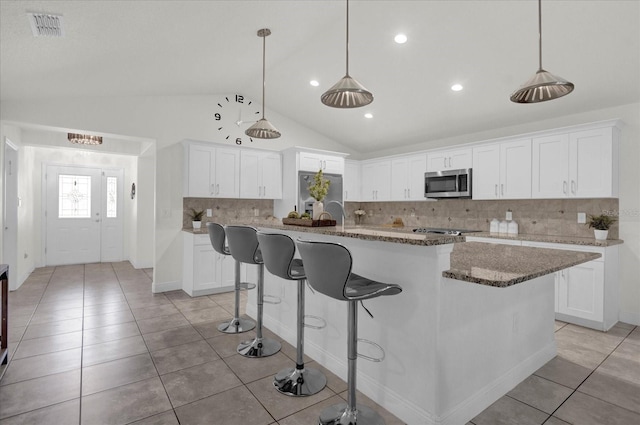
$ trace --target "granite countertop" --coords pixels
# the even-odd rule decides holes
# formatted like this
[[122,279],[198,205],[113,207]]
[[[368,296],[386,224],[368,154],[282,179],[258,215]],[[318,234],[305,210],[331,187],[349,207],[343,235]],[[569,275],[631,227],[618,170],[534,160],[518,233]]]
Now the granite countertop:
[[467,234],[467,236],[473,236],[487,238],[528,241],[535,242],[555,243],[590,246],[597,246],[604,247],[616,245],[625,243],[624,241],[619,239],[602,241],[597,240],[593,237],[561,236],[543,235],[521,234],[514,236],[500,235],[487,232],[481,232],[477,233]]
[[[374,227],[342,226],[311,227],[291,225],[284,225],[281,221],[274,219],[263,219],[250,222],[245,221],[239,222],[232,222],[228,221],[220,224],[235,224],[248,225],[260,228],[276,229],[309,233],[339,236],[367,240],[406,244],[422,246],[431,246],[455,243],[465,241],[464,236],[458,236],[435,234],[417,234],[413,232],[411,228]],[[184,228],[183,231],[195,234],[207,234],[206,225],[199,229]]]
[[450,270],[444,271],[443,276],[448,278],[502,288],[510,286],[599,258],[601,254],[597,253],[505,245],[477,242],[456,243],[450,257]]

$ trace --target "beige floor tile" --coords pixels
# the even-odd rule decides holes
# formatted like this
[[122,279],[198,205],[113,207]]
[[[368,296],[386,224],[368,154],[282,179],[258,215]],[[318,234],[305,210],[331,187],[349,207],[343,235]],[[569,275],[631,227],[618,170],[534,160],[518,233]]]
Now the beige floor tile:
[[136,321],[142,334],[152,333],[190,325],[189,321],[180,313],[163,316],[150,318]]
[[506,395],[545,412],[551,414],[572,394],[573,389],[561,385],[534,375],[527,378]]
[[179,314],[179,310],[172,304],[169,303],[156,306],[136,308],[133,309],[132,312],[136,320],[140,321],[141,320],[177,314]]
[[114,302],[116,303],[96,304],[98,305],[86,306],[84,308],[84,315],[85,317],[89,316],[100,315],[122,311],[130,310],[129,305],[125,302]]
[[[231,312],[227,316],[219,320],[204,322],[197,323],[193,325],[200,334],[206,339],[225,335],[229,335],[218,330],[217,327],[222,323],[228,323],[232,319],[233,315]],[[254,328],[246,332],[241,333],[244,335],[248,332],[255,331],[255,321],[244,314],[239,317],[250,320],[254,323]]]
[[39,338],[22,341],[15,352],[14,359],[29,357],[37,355],[77,348],[82,347],[82,331],[62,334]]
[[130,322],[135,320],[133,315],[131,311],[125,310],[114,312],[101,315],[89,316],[84,318],[84,328],[85,330],[107,326],[123,323]]
[[[356,404],[361,404],[366,406],[372,409],[378,413],[385,421],[387,425],[404,425],[404,423],[385,409],[357,390],[356,397]],[[342,399],[346,402],[348,396],[346,391],[339,394]]]
[[639,327],[635,327],[635,328],[627,337],[625,341],[625,342],[632,343],[637,344],[635,345],[640,345],[640,325]]
[[213,307],[195,310],[183,310],[182,313],[187,319],[190,323],[194,324],[206,322],[210,322],[223,321],[229,318],[229,314],[226,310],[221,307],[216,305],[217,306]]
[[621,343],[628,333],[627,330],[624,330],[624,335],[621,334],[622,328],[614,328],[606,333],[586,328],[571,324],[568,324],[555,334],[558,343],[563,342],[581,346],[588,349],[597,351],[607,355],[616,348]]
[[640,387],[640,350],[635,344],[627,343],[619,346],[601,365],[597,370],[603,373],[629,382]]
[[599,366],[609,353],[605,353],[601,351],[586,347],[582,343],[563,339],[557,339],[557,355],[571,362],[592,370]]
[[151,354],[157,369],[160,375],[216,360],[220,358],[205,340],[201,340],[152,352]]
[[24,425],[47,424],[58,424],[75,425],[79,424],[80,408],[80,398],[76,399],[35,410],[5,419],[0,420],[0,425]]
[[149,354],[147,353],[138,355],[99,364],[83,368],[82,375],[82,396],[88,395],[120,386],[159,376]]
[[71,371],[20,382],[13,384],[0,386],[0,419],[5,418],[27,412],[70,400],[75,399],[80,397],[80,379],[81,373],[79,368]]
[[174,408],[180,406],[223,392],[242,385],[242,383],[228,366],[221,360],[214,360],[214,361],[179,370],[161,376],[162,380],[171,402]]
[[470,421],[476,425],[511,425],[515,424],[524,425],[538,425],[543,424],[549,415],[543,412],[507,396],[498,399],[498,400]]
[[170,409],[170,411],[165,412],[131,423],[131,425],[179,425],[178,420],[174,411]]
[[83,367],[90,366],[101,363],[115,360],[148,352],[147,348],[141,336],[135,336],[127,338],[120,339],[98,344],[83,347]]
[[79,318],[83,317],[83,307],[73,308],[44,312],[36,312],[31,319],[30,323],[32,324],[53,322],[55,321]]
[[0,384],[2,386],[18,382],[77,369],[81,368],[81,347],[73,349],[44,354],[20,359],[12,359]]
[[222,424],[237,424],[266,425],[271,424],[275,421],[258,401],[244,386],[241,386],[177,408],[175,410],[181,425]]
[[289,425],[312,424],[317,424],[320,413],[323,409],[336,404],[344,402],[344,400],[338,396],[333,396],[329,398],[297,412],[278,421],[278,425]]
[[640,414],[640,385],[634,384],[626,380],[601,372],[599,367],[578,389],[578,391],[615,405],[622,407]]
[[207,339],[207,341],[218,354],[222,358],[230,357],[237,354],[237,347],[241,342],[252,339],[256,336],[255,330],[239,334],[225,334],[215,330],[219,334],[216,337]]
[[126,322],[124,323],[86,330],[83,333],[83,342],[85,347],[91,345],[127,338],[141,335],[136,322]]
[[282,353],[276,353],[274,355],[262,358],[247,358],[238,354],[224,359],[227,364],[238,376],[245,384],[264,378],[268,376],[272,376],[285,367],[291,367],[291,360]]
[[197,310],[201,309],[217,307],[218,305],[208,297],[204,296],[205,297],[200,297],[194,298],[187,300],[172,300],[175,306],[181,311]]
[[96,393],[82,398],[81,424],[85,425],[106,424],[125,424],[156,415],[169,410],[171,406],[160,379],[154,378]]
[[543,424],[546,425],[572,425],[567,422],[563,421],[560,419],[556,417],[552,416]]
[[203,340],[202,336],[191,326],[186,326],[143,335],[143,336],[148,348],[151,352],[196,341]]
[[588,425],[627,425],[640,423],[640,414],[628,410],[576,391],[553,415],[565,421],[573,424]]
[[47,323],[29,325],[22,339],[31,339],[60,334],[64,333],[80,331],[82,330],[83,320],[82,318],[76,318],[74,319],[64,320]]
[[573,389],[577,388],[589,375],[594,370],[572,362],[560,356],[556,356],[533,374]]
[[293,397],[282,394],[276,390],[273,384],[273,376],[270,376],[253,382],[247,385],[247,387],[277,421],[284,418],[329,398],[336,394],[326,387],[318,393],[310,396],[302,397]]

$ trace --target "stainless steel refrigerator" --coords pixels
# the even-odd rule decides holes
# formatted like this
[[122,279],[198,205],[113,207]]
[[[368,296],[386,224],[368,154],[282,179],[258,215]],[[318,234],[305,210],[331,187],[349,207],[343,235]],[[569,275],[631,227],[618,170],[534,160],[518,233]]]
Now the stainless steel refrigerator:
[[[337,224],[341,224],[343,219],[341,214],[343,201],[343,175],[329,174],[324,173],[323,176],[330,181],[329,190],[326,197],[323,201],[325,208],[337,222]],[[299,191],[298,198],[298,209],[299,213],[308,212],[311,216],[312,212],[312,206],[315,200],[309,195],[308,186],[313,180],[316,172],[299,171],[298,180],[298,184]],[[332,201],[336,201],[340,203],[340,207],[334,204],[329,205]]]

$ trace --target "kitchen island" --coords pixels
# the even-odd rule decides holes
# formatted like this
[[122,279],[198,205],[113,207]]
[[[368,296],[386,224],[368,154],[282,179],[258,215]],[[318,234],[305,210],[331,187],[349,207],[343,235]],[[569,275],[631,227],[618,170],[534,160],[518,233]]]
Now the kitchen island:
[[[261,230],[287,233],[295,239],[320,240],[342,243],[350,249],[354,262],[353,271],[376,280],[400,284],[404,289],[400,295],[369,300],[364,303],[375,318],[360,314],[359,337],[379,343],[386,351],[386,358],[381,364],[360,360],[358,366],[358,389],[408,424],[464,424],[556,355],[554,324],[554,279],[550,273],[596,258],[599,254],[549,250],[537,248],[502,246],[480,243],[463,243],[463,236],[417,235],[409,231],[370,229],[302,228],[273,224],[257,225]],[[305,351],[313,359],[342,378],[346,378],[346,307],[343,303],[307,290],[306,313],[324,318],[328,327],[318,331],[308,329],[305,333]],[[296,285],[265,273],[265,293],[282,297],[279,305],[264,304],[264,325],[295,346]],[[255,291],[250,291],[247,314],[255,318]],[[359,351],[374,358],[377,354],[361,343]],[[256,279],[252,268],[248,270],[248,279]]]

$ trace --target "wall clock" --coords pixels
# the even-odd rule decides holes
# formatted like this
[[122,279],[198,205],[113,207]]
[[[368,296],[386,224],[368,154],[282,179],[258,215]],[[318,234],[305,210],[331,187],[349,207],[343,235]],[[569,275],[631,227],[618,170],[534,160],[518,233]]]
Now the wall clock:
[[217,124],[217,129],[220,135],[227,141],[232,141],[239,146],[245,141],[253,142],[252,138],[245,134],[246,130],[259,119],[260,111],[258,105],[247,99],[242,95],[236,94],[232,96],[227,96],[217,103],[217,110],[214,114],[214,118]]

